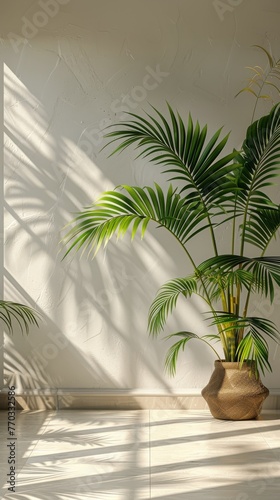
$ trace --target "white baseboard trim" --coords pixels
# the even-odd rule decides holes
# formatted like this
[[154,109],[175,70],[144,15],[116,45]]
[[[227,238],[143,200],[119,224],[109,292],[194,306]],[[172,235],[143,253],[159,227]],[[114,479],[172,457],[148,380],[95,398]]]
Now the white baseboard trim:
[[[16,395],[17,409],[32,410],[92,409],[101,410],[166,409],[207,409],[207,405],[201,394],[201,389],[190,389],[167,390],[155,389],[109,389],[67,388],[60,389],[46,388],[40,389],[16,390]],[[264,403],[263,408],[276,410],[280,409],[280,388],[270,389],[270,394]],[[5,388],[0,391],[0,409],[7,410],[8,393],[8,389]]]
[[[35,389],[29,389],[15,390],[16,396],[30,395],[28,396],[51,395],[67,395],[71,394],[78,395],[82,395],[113,396],[159,397],[161,396],[166,397],[180,396],[185,397],[189,396],[192,397],[201,395],[201,389],[197,388],[179,389],[168,389],[170,390],[162,389],[128,389],[106,388],[93,388],[95,389],[87,388],[37,388]],[[269,389],[270,395],[276,396],[280,396],[280,388],[272,388],[274,389]],[[9,388],[0,389],[0,394],[8,394]]]

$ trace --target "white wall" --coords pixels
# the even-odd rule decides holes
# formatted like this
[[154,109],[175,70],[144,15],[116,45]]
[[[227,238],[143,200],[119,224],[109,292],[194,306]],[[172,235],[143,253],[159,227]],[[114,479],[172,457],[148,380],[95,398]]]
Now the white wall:
[[[117,244],[112,242],[93,262],[75,255],[62,262],[58,252],[62,229],[74,212],[91,203],[100,192],[121,183],[145,185],[161,178],[157,169],[142,160],[134,161],[133,150],[108,159],[105,152],[99,152],[104,143],[101,132],[104,125],[117,122],[123,117],[122,106],[136,112],[149,111],[149,102],[164,111],[166,100],[186,118],[190,110],[194,118],[208,124],[210,134],[224,124],[224,133],[231,131],[229,150],[240,145],[251,116],[254,102],[250,95],[234,96],[244,84],[249,72],[244,67],[267,63],[264,57],[252,44],[259,44],[272,49],[276,56],[280,56],[279,28],[280,6],[278,0],[225,0],[221,2],[200,0],[1,0],[1,50],[4,66],[5,254],[4,281],[6,299],[22,301],[35,306],[43,313],[44,321],[40,331],[33,330],[26,339],[18,333],[5,341],[6,382],[15,376],[17,388],[139,388],[143,389],[200,388],[206,384],[213,367],[214,356],[202,345],[193,343],[180,359],[177,376],[171,380],[163,372],[164,358],[168,344],[162,340],[154,341],[147,334],[147,315],[149,306],[159,286],[167,279],[187,274],[190,270],[184,255],[168,235],[151,227],[144,242],[136,240],[132,246],[128,237]],[[205,332],[200,302],[194,301],[189,305],[180,307],[168,325],[166,333],[183,327]],[[271,360],[274,371],[264,379],[269,388],[280,387],[279,352],[273,347]],[[253,303],[253,310],[267,310],[270,318],[280,322],[276,311],[279,301],[274,305]],[[194,249],[198,257],[204,258],[207,242],[201,239]],[[225,248],[228,239],[225,232],[219,236],[219,243]],[[272,253],[280,253],[276,243]]]

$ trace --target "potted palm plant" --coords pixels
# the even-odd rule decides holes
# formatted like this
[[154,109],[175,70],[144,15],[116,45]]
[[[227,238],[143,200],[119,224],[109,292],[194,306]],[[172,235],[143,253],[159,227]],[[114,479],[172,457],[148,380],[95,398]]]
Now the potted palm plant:
[[[165,172],[169,173],[172,184],[165,190],[157,184],[145,187],[123,185],[115,190],[104,192],[95,203],[78,214],[63,241],[69,246],[66,255],[71,251],[83,249],[93,255],[116,234],[118,238],[131,229],[132,240],[139,231],[143,237],[149,223],[153,222],[170,232],[181,246],[193,270],[190,275],[171,280],[161,287],[150,308],[148,322],[150,334],[157,335],[164,329],[168,315],[173,312],[180,294],[186,299],[197,293],[205,302],[209,310],[208,321],[216,327],[216,333],[202,336],[199,332],[183,331],[170,334],[168,338],[174,341],[166,356],[166,366],[171,374],[175,373],[178,356],[191,339],[206,343],[216,356],[215,369],[208,385],[202,392],[214,417],[228,419],[248,419],[257,417],[268,391],[261,382],[259,374],[272,369],[269,360],[269,340],[278,342],[280,338],[277,328],[270,319],[249,315],[250,299],[254,293],[273,301],[276,286],[280,286],[280,256],[269,256],[268,249],[280,226],[280,207],[271,197],[269,190],[279,172],[280,164],[280,103],[272,107],[270,113],[253,122],[248,128],[241,150],[225,153],[228,137],[221,137],[221,129],[207,139],[207,127],[194,122],[190,115],[186,125],[181,116],[168,105],[168,117],[156,109],[145,117],[130,113],[127,122],[119,124],[107,134],[108,144],[118,141],[112,154],[121,152],[133,144],[140,156],[148,158]],[[190,250],[189,242],[203,233],[210,239],[209,258],[198,263]],[[227,253],[220,253],[216,234],[225,225],[231,225],[231,237]],[[214,347],[216,342],[220,342],[223,353],[222,358]]]

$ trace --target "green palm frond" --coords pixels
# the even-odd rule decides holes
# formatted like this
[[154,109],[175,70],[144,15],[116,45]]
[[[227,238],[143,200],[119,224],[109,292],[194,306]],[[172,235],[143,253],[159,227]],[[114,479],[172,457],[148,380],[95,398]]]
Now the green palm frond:
[[274,298],[275,292],[275,283],[279,288],[280,284],[280,257],[276,256],[277,257],[263,257],[252,259],[252,262],[245,263],[247,270],[253,274],[257,290],[265,295],[265,297],[269,297],[272,304]]
[[273,339],[280,339],[280,335],[276,328],[275,324],[270,320],[265,318],[257,317],[250,317],[238,316],[235,314],[221,311],[217,311],[214,315],[210,312],[208,319],[212,320],[211,325],[223,325],[223,332],[237,332],[241,330],[245,330],[247,328],[254,329],[265,334]]
[[244,257],[237,255],[228,254],[215,257],[206,260],[197,267],[199,273],[203,275],[217,276],[217,278],[222,275],[231,272],[237,267],[241,268],[251,274],[252,280],[252,284],[256,289],[257,291],[262,293],[266,296],[269,296],[272,302],[274,295],[274,284],[280,286],[280,257],[276,256],[259,257],[255,258]]
[[1,300],[0,303],[0,321],[3,322],[7,329],[8,333],[13,333],[14,325],[17,324],[22,332],[28,334],[30,326],[33,325],[39,327],[39,321],[41,317],[39,313],[33,309],[27,306],[22,304],[9,301],[5,301]]
[[[240,342],[237,348],[236,355],[237,353],[237,359],[242,365],[245,361],[249,360],[254,362],[255,372],[257,375],[260,369],[264,375],[266,369],[267,370],[271,371],[271,366],[269,362],[269,347],[265,337],[261,332],[270,337],[274,340],[279,343],[279,335],[278,331],[269,325],[264,324],[263,318],[255,318],[255,325],[250,325],[250,329]],[[261,320],[262,326],[258,325],[256,320]]]
[[185,297],[188,297],[197,292],[197,281],[195,277],[189,276],[190,277],[174,279],[164,284],[159,290],[155,298],[150,307],[148,321],[149,330],[153,335],[157,335],[164,327],[168,316],[176,306],[179,295],[181,294]]
[[245,229],[244,227],[245,242],[249,243],[257,247],[262,250],[263,255],[269,244],[273,238],[276,238],[278,231],[280,227],[280,207],[272,209],[261,209],[251,214],[249,221],[247,223]]
[[65,256],[74,248],[87,250],[89,255],[95,255],[102,245],[106,245],[115,233],[118,238],[122,236],[131,228],[132,240],[140,229],[142,238],[150,221],[154,222],[170,231],[183,246],[196,234],[208,225],[205,221],[205,215],[198,206],[194,208],[192,203],[183,198],[170,186],[165,195],[159,185],[155,184],[155,188],[148,187],[144,188],[125,186],[121,186],[127,194],[117,191],[109,191],[104,193],[95,204],[81,212],[71,223],[75,225],[65,236],[64,243],[71,244]]
[[264,373],[264,369],[271,369],[268,359],[269,353],[269,348],[265,336],[279,343],[280,339],[280,334],[273,322],[265,318],[240,316],[223,312],[217,312],[214,317],[211,312],[209,319],[212,319],[212,325],[218,325],[221,331],[226,336],[229,346],[233,346],[234,357],[231,361],[239,361],[241,367],[244,361],[253,361],[256,373],[260,370]]
[[[251,290],[255,288],[255,279],[251,272],[239,268],[234,270],[228,270],[224,272],[216,268],[212,274],[211,270],[203,273],[203,287],[207,289],[209,298],[211,302],[216,302],[221,298],[221,294],[222,290],[226,291],[231,290],[235,287],[239,286],[242,289]],[[203,289],[200,285],[200,293],[203,294]]]
[[184,351],[186,345],[190,340],[195,339],[205,343],[210,347],[219,360],[220,357],[216,350],[213,347],[211,343],[206,340],[210,335],[203,336],[199,336],[193,332],[185,331],[181,331],[167,336],[166,339],[175,338],[179,337],[181,339],[174,343],[169,349],[167,353],[165,363],[165,367],[168,372],[173,377],[176,373],[177,362],[180,351]]
[[271,366],[268,359],[269,353],[269,348],[267,343],[264,337],[260,334],[252,330],[251,329],[243,339],[242,339],[237,348],[237,358],[240,363],[240,367],[246,361],[254,362],[254,372],[257,377],[260,369],[264,375],[265,370],[271,371]]
[[176,372],[177,362],[180,351],[184,351],[186,345],[189,340],[194,339],[200,339],[199,336],[191,332],[187,332],[179,332],[168,336],[167,338],[182,337],[179,341],[175,342],[169,349],[166,356],[165,365],[166,369],[170,375],[174,376]]
[[[269,223],[269,211],[273,210],[278,211],[280,207],[274,204],[266,192],[267,187],[271,186],[280,172],[280,103],[271,110],[270,114],[256,121],[248,128],[246,138],[243,144],[242,152],[236,159],[241,167],[233,171],[231,175],[232,181],[236,185],[235,198],[232,204],[233,219],[240,215],[242,219],[239,238],[240,242],[240,255],[244,255],[245,241],[254,244],[258,241],[258,246],[263,242],[262,250],[265,251],[269,241],[269,233],[272,238],[275,223],[266,230],[266,237],[258,239],[256,235],[258,231],[262,232],[263,228],[257,215],[259,211],[266,212]],[[232,240],[235,241],[235,235]]]
[[154,108],[157,118],[148,113],[149,120],[131,113],[127,114],[134,119],[129,122],[117,126],[117,130],[107,134],[106,137],[110,139],[105,147],[116,141],[121,141],[119,145],[114,149],[111,155],[122,151],[133,144],[140,149],[139,156],[148,157],[158,165],[163,166],[163,172],[173,173],[170,180],[183,180],[185,184],[182,190],[187,192],[190,199],[194,202],[213,206],[221,203],[222,199],[232,196],[233,184],[225,177],[233,171],[232,159],[236,157],[236,151],[223,157],[219,156],[226,146],[228,135],[219,141],[221,129],[217,131],[205,145],[207,133],[207,126],[201,127],[199,123],[194,124],[191,115],[189,116],[187,128],[178,112],[177,116],[168,104],[169,116],[169,122],[159,111]]
[[280,103],[271,110],[269,115],[263,117],[256,121],[248,128],[246,138],[243,144],[243,152],[239,159],[242,163],[242,167],[236,172],[238,187],[236,198],[237,207],[245,213],[244,224],[246,224],[250,214],[260,209],[275,207],[268,196],[263,190],[272,184],[276,176],[279,176],[280,160]]

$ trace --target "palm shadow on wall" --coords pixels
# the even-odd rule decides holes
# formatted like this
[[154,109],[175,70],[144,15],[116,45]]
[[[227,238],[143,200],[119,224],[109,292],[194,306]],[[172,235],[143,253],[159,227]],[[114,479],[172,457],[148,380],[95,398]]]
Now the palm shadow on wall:
[[[89,262],[76,256],[61,262],[62,254],[58,252],[62,228],[82,206],[92,202],[95,194],[103,190],[102,179],[95,173],[100,169],[88,157],[86,167],[83,161],[78,163],[80,153],[75,142],[80,134],[76,116],[72,116],[72,123],[66,125],[66,130],[57,130],[62,124],[60,120],[60,96],[56,97],[53,107],[47,111],[43,103],[28,90],[29,81],[20,82],[11,69],[6,66],[5,77],[5,91],[7,98],[5,109],[6,183],[5,210],[7,218],[5,284],[7,298],[25,302],[38,308],[45,320],[39,332],[33,332],[22,342],[18,342],[17,336],[6,346],[6,383],[15,376],[19,387],[26,389],[66,387],[73,387],[79,383],[71,367],[77,367],[84,387],[92,388],[105,387],[129,388],[138,384],[143,370],[151,375],[158,386],[168,388],[168,384],[155,366],[163,367],[163,357],[158,345],[147,340],[147,324],[140,325],[143,334],[139,339],[135,332],[139,331],[139,318],[134,311],[147,311],[147,285],[152,297],[158,286],[142,258],[141,250],[142,244],[132,249],[129,243],[122,244],[121,252],[112,244],[106,255]],[[45,359],[46,345],[53,344],[51,335],[66,337],[67,346],[51,359]],[[150,261],[159,266],[156,250],[145,242]],[[119,381],[115,379],[110,369],[112,359],[117,367]],[[28,282],[29,294],[20,283],[16,276]],[[92,186],[93,196],[91,200],[83,187]],[[100,362],[99,350],[105,351],[106,364]],[[153,349],[153,359],[145,354]],[[123,334],[123,322],[127,335]],[[78,179],[83,178],[83,186]]]

